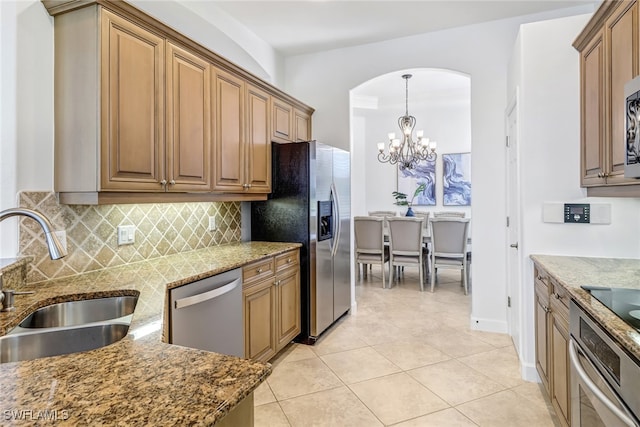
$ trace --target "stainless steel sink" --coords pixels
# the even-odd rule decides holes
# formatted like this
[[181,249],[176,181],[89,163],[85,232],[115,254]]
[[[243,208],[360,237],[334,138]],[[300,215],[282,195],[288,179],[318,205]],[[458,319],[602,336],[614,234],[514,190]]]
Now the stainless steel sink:
[[129,328],[129,324],[115,323],[108,324],[95,324],[90,326],[59,329],[44,329],[29,333],[8,335],[0,337],[0,363],[14,362],[92,350],[112,344],[125,337]]
[[24,319],[18,326],[22,328],[46,328],[68,326],[84,325],[91,323],[105,321],[124,317],[133,313],[137,302],[137,297],[131,296],[120,296],[118,297],[111,297],[67,302],[55,304],[43,307],[37,310]]

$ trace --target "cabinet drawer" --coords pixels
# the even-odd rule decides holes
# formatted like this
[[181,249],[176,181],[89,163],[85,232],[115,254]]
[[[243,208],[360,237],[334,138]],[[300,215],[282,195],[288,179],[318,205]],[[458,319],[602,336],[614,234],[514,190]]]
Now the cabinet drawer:
[[275,260],[276,271],[278,272],[291,267],[299,265],[299,250],[294,250],[290,251],[284,253],[277,256]]
[[275,274],[274,262],[274,258],[270,257],[250,264],[243,267],[243,280],[245,284],[257,281]]
[[547,296],[549,293],[549,277],[547,273],[543,270],[542,270],[537,267],[534,268],[534,272],[535,284],[536,288],[543,288],[546,290]]
[[558,316],[560,316],[564,321],[564,326],[568,331],[569,315],[569,301],[570,297],[564,287],[558,284],[554,281],[552,281],[552,293],[550,299],[550,303],[551,311]]

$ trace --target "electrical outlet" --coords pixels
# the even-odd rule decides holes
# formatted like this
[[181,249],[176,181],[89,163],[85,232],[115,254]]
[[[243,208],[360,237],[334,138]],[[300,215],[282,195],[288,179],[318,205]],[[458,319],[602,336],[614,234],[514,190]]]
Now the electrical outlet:
[[211,231],[215,231],[216,229],[216,225],[215,216],[209,216],[209,225],[208,230]]
[[66,251],[67,247],[66,230],[60,230],[58,231],[54,231],[54,234],[57,238],[61,244]]
[[117,233],[118,245],[124,245],[133,244],[135,241],[135,231],[136,229],[134,225],[124,225],[117,227]]

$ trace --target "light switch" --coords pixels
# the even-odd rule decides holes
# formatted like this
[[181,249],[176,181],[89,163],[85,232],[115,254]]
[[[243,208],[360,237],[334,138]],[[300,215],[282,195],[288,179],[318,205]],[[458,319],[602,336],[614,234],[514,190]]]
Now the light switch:
[[135,241],[135,229],[136,229],[134,225],[125,225],[119,226],[117,228],[118,246],[123,245],[133,244]]

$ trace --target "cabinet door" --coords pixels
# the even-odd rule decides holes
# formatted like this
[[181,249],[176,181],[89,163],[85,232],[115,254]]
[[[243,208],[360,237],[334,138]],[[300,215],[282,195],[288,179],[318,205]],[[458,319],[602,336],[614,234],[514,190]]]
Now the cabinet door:
[[283,101],[276,98],[272,98],[272,140],[278,142],[286,143],[292,141],[293,107]]
[[222,70],[215,70],[214,77],[215,116],[214,129],[214,190],[241,192],[245,181],[245,162],[244,107],[245,92],[244,81]]
[[247,289],[243,290],[244,310],[244,333],[245,357],[256,360],[267,361],[276,354],[275,347],[276,343],[273,326],[273,320],[276,308],[274,278],[270,277]]
[[296,109],[294,112],[294,125],[295,135],[294,139],[296,142],[303,141],[309,141],[311,138],[311,120],[310,116],[306,113],[302,111]]
[[284,347],[294,338],[299,334],[301,329],[300,312],[300,275],[299,268],[295,267],[285,271],[276,277],[276,326],[276,350],[278,351]]
[[106,10],[101,10],[101,190],[124,191],[165,191],[160,183],[164,178],[165,151],[164,130],[164,39]]
[[536,367],[546,391],[549,391],[549,349],[547,345],[547,339],[549,332],[549,306],[548,295],[543,295],[536,284],[535,297],[535,337],[536,359]]
[[251,85],[247,85],[247,134],[246,157],[246,182],[247,186],[246,191],[253,193],[271,193],[271,160],[270,121],[271,117],[270,108],[270,96],[265,92]]
[[169,42],[167,48],[167,146],[167,190],[172,191],[209,191],[211,187],[211,107],[210,103],[211,89],[210,64],[201,58]]
[[638,74],[638,43],[637,2],[622,2],[611,17],[607,20],[605,25],[608,54],[607,62],[609,75],[607,79],[608,84],[607,91],[608,105],[607,122],[611,125],[607,131],[607,146],[606,167],[608,171],[607,184],[614,184],[627,181],[632,182],[636,181],[624,178],[624,166],[626,151],[626,135],[625,128],[626,124],[624,88],[624,84],[630,80]]
[[568,354],[568,343],[569,339],[568,326],[562,318],[554,313],[551,314],[551,326],[550,343],[552,359],[551,379],[551,401],[562,424],[566,426],[570,425],[570,409],[569,405],[570,401],[569,397],[570,389],[570,376]]
[[604,93],[604,32],[600,31],[591,42],[581,53],[581,121],[581,186],[600,185],[605,183],[604,173],[605,119]]

